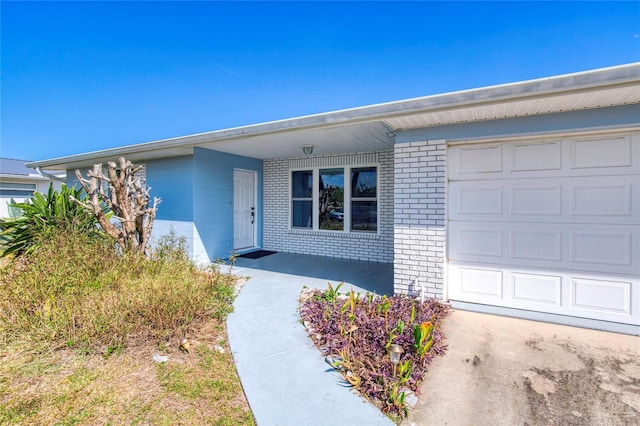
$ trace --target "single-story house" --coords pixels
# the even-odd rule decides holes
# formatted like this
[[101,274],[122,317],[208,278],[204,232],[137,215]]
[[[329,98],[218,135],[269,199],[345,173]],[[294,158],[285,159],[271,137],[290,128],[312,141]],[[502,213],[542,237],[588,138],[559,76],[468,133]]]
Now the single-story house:
[[0,158],[0,218],[6,218],[11,216],[9,204],[13,201],[18,202],[23,202],[36,192],[47,193],[50,183],[53,183],[55,189],[59,189],[61,181],[65,179],[65,174],[59,170],[52,171],[46,175],[37,173],[31,168],[24,166],[29,161],[5,158]]
[[210,262],[244,250],[261,249],[379,262],[393,263],[395,293],[418,294],[424,287],[428,295],[455,302],[457,306],[485,309],[521,316],[640,334],[640,62],[578,73],[417,98],[184,136],[30,163],[40,169],[88,170],[93,165],[123,156],[145,166],[147,183],[162,200],[157,216],[156,233],[173,228],[188,239],[191,257],[198,262]]

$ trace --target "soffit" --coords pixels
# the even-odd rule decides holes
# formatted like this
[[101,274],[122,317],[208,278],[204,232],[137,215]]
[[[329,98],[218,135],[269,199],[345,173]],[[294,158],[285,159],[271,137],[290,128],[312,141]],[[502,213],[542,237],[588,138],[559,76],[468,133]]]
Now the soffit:
[[204,144],[200,144],[201,147],[238,155],[261,159],[269,159],[298,157],[303,155],[301,146],[306,145],[314,145],[313,155],[321,155],[379,151],[392,149],[394,142],[393,128],[380,121],[356,124],[328,128],[322,128],[307,130],[299,130],[248,137]]
[[640,103],[640,86],[634,85],[579,92],[542,96],[523,99],[502,101],[469,106],[444,108],[425,112],[389,118],[385,120],[390,126],[400,129],[407,129],[490,120],[539,115],[554,113],[575,111]]

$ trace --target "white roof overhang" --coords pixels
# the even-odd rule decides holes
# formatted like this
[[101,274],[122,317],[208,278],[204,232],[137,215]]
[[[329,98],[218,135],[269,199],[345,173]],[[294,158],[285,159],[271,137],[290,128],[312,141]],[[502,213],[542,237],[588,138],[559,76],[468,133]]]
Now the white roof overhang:
[[5,181],[39,181],[37,182],[49,181],[50,179],[40,175],[31,174],[29,175],[22,175],[12,174],[0,173],[0,180]]
[[185,136],[29,163],[26,166],[47,169],[75,169],[124,156],[135,162],[192,154],[195,146],[261,159],[297,157],[302,155],[301,145],[314,145],[314,155],[383,150],[393,147],[395,131],[399,130],[574,111],[640,103],[640,62],[614,67],[521,82],[448,93],[263,123]]

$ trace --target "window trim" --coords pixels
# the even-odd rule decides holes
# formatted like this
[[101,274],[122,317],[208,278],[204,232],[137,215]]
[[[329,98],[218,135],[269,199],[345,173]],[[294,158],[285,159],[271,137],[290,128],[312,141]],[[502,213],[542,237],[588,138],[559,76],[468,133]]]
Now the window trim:
[[37,189],[37,183],[12,182],[2,180],[4,181],[0,181],[0,190],[7,191],[28,191],[35,192]]
[[[307,232],[316,234],[337,235],[372,235],[370,236],[380,235],[381,231],[380,209],[382,204],[380,202],[381,194],[380,182],[381,178],[380,173],[381,169],[380,163],[367,163],[344,165],[332,165],[288,168],[288,226],[290,231],[301,232]],[[343,230],[332,230],[320,229],[318,210],[319,206],[319,171],[322,169],[343,169],[344,173],[344,213]],[[355,199],[355,201],[376,201],[376,231],[360,231],[351,229],[351,205],[354,200],[351,194],[351,173],[352,169],[374,167],[376,168],[376,197],[360,197]],[[298,171],[312,171],[312,224],[311,228],[293,227],[293,173]]]
[[15,198],[13,197],[27,199],[33,196],[38,190],[38,184],[31,182],[18,182],[12,181],[0,180],[0,196],[7,198],[8,197]]
[[[288,213],[289,229],[292,229],[302,231],[306,230],[309,231],[314,230],[316,221],[314,213],[315,209],[314,197],[315,179],[315,171],[311,168],[301,168],[297,169],[290,169],[289,172],[288,200]],[[312,212],[311,219],[311,227],[299,227],[293,226],[293,202],[297,200],[300,201],[308,201],[310,197],[293,197],[293,173],[296,172],[306,172],[312,171],[312,193],[311,200],[312,204],[311,208]]]
[[[313,195],[314,199],[313,212],[318,226],[314,230],[324,232],[345,233],[347,221],[346,223],[345,219],[347,215],[346,205],[346,201],[351,194],[347,188],[347,177],[346,171],[348,166],[329,166],[327,167],[317,167],[317,174],[315,169],[314,172],[314,182]],[[342,169],[343,179],[343,229],[339,230],[321,229],[319,210],[320,204],[320,192],[319,188],[320,180],[320,170],[335,170],[338,169]]]
[[[379,200],[380,196],[379,175],[379,167],[375,166],[376,167],[376,197],[358,197],[354,198],[351,192],[352,191],[351,184],[351,174],[353,169],[362,169],[374,167],[374,166],[359,165],[357,166],[349,166],[349,171],[349,232],[360,233],[378,233],[380,221],[379,220]],[[362,201],[360,202],[375,201],[376,203],[376,231],[360,231],[351,229],[352,227],[352,212],[351,208],[354,201]]]

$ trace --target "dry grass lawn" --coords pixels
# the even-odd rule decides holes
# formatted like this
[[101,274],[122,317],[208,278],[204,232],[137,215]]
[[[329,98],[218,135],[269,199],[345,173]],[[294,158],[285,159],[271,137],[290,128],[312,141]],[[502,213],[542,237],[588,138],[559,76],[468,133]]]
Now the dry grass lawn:
[[[0,261],[0,425],[253,425],[254,421],[242,390],[228,345],[225,322],[239,284],[231,274],[221,274],[215,267],[201,271],[188,260],[181,241],[169,239],[157,246],[148,257],[119,254],[110,241],[71,232],[60,232],[42,240],[36,250],[12,262]],[[188,352],[180,349],[180,341],[186,336],[189,343]],[[155,362],[154,355],[168,356],[168,362]]]
[[[253,425],[253,419],[238,379],[226,339],[226,332],[223,325],[212,320],[203,324],[197,332],[192,333],[189,353],[181,351],[177,340],[160,349],[156,344],[140,342],[125,349],[121,353],[87,355],[67,349],[52,351],[29,351],[28,344],[0,346],[0,424],[47,425]],[[169,359],[167,363],[157,363],[152,359],[154,354],[168,355]]]

